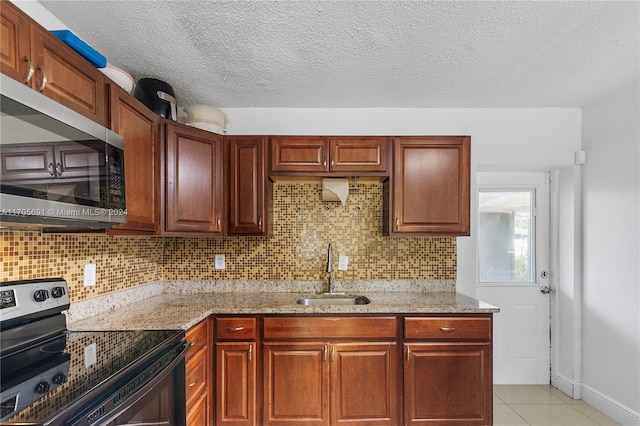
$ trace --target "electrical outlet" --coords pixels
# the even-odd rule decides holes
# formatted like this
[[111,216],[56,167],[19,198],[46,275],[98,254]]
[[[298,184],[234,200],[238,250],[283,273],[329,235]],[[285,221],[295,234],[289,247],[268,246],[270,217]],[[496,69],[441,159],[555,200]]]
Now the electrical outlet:
[[84,285],[85,287],[90,286],[95,286],[96,284],[96,264],[94,263],[84,264]]
[[344,255],[340,255],[339,258],[338,266],[338,270],[343,271],[347,271],[348,269],[348,256]]
[[97,344],[93,343],[84,348],[85,362],[85,368],[88,368],[93,365],[97,362],[97,350],[96,345]]
[[215,264],[214,266],[216,270],[220,270],[225,269],[225,255],[223,254],[216,254],[215,257]]

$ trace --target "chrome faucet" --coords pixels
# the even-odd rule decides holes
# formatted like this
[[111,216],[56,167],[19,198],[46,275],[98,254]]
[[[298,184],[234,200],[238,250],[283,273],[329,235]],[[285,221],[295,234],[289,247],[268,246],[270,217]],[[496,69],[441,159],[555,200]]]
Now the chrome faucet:
[[329,293],[334,293],[335,289],[334,287],[335,285],[333,274],[333,270],[332,265],[333,262],[332,245],[333,244],[329,243],[328,250],[328,255],[326,271],[329,273],[328,284],[329,289]]

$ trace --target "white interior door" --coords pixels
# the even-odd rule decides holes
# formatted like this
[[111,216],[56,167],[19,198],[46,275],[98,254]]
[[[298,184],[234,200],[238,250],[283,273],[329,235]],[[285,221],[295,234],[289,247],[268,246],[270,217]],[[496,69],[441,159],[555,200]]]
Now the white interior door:
[[547,173],[479,173],[477,181],[477,255],[478,298],[499,307],[501,311],[494,315],[494,384],[550,384],[550,330],[549,261],[549,189]]

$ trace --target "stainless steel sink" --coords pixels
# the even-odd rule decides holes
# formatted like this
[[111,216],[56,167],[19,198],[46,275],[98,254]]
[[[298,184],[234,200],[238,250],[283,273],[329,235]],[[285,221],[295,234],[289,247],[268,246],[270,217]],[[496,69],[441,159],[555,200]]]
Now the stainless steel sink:
[[308,306],[329,305],[365,305],[370,303],[370,301],[367,297],[359,295],[322,293],[324,294],[315,295],[301,298],[297,300],[297,304]]

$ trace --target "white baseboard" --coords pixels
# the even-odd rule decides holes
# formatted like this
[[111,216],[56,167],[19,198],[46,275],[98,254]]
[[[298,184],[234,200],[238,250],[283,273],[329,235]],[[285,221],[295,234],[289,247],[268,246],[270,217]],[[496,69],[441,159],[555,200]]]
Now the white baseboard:
[[581,390],[580,386],[575,384],[572,380],[562,375],[556,375],[552,381],[552,385],[570,397],[574,399],[581,399]]
[[640,425],[640,413],[637,412],[625,406],[592,388],[583,384],[579,387],[581,387],[582,400],[610,417],[626,426],[636,426]]

